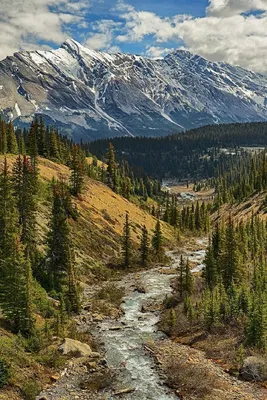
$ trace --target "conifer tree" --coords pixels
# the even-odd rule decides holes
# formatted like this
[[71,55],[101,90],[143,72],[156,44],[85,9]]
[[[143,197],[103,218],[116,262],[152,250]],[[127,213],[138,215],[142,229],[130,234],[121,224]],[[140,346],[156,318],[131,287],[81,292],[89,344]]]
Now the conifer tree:
[[49,155],[49,157],[53,160],[59,160],[60,158],[59,148],[58,143],[58,139],[55,131],[53,127],[49,130],[51,131],[48,130],[47,135],[47,151]]
[[159,257],[161,257],[163,252],[163,240],[161,228],[161,224],[159,218],[156,223],[156,224],[153,237],[152,240],[152,245],[156,255]]
[[18,228],[18,214],[16,206],[15,199],[13,195],[12,183],[10,178],[8,174],[8,169],[7,160],[5,157],[4,161],[3,170],[0,176],[0,205],[1,203],[0,212],[0,259],[5,259],[10,257],[15,253],[16,249],[14,235],[16,238],[19,234]]
[[71,191],[74,196],[79,196],[82,192],[84,180],[84,169],[83,162],[80,155],[78,146],[75,146],[73,150],[72,156],[71,167],[71,176],[70,181],[71,187]]
[[125,220],[123,232],[123,264],[125,268],[128,268],[130,264],[131,250],[131,233],[129,217],[128,211],[127,213],[126,211]]
[[37,117],[32,121],[28,137],[28,152],[30,156],[31,160],[32,167],[33,167],[35,171],[37,168],[38,147],[38,139],[39,125]]
[[26,154],[26,148],[24,138],[23,132],[20,130],[19,129],[18,136],[18,150],[19,154],[24,155]]
[[108,183],[112,190],[116,192],[118,191],[117,178],[117,165],[115,157],[115,152],[114,147],[111,142],[110,144],[109,142],[109,149],[107,159],[107,167]]
[[15,196],[19,214],[19,222],[21,226],[21,239],[26,251],[30,258],[33,267],[35,268],[37,264],[38,256],[36,239],[37,233],[36,210],[36,203],[35,194],[37,190],[36,185],[36,178],[34,170],[28,158],[24,154],[23,158],[19,155],[14,165],[12,179],[14,187],[14,196]]
[[189,262],[189,261],[188,258],[185,267],[184,287],[184,291],[186,294],[186,296],[191,296],[193,292],[193,277],[190,269]]
[[10,321],[12,328],[15,332],[21,332],[26,335],[31,335],[33,331],[32,302],[32,289],[31,266],[29,260],[25,257],[23,245],[20,241],[20,233],[18,221],[18,214],[12,188],[11,180],[8,174],[7,163],[5,159],[3,172],[0,177],[0,303],[4,316]]
[[144,266],[146,265],[148,261],[149,251],[149,242],[148,231],[145,225],[143,225],[142,229],[142,233],[140,247],[141,264]]
[[15,134],[14,129],[12,122],[9,122],[7,126],[7,149],[8,153],[15,154],[19,153],[18,152],[18,148],[17,139]]
[[60,293],[64,292],[64,287],[67,287],[67,307],[70,312],[78,312],[80,308],[80,303],[76,277],[75,278],[74,263],[74,253],[72,249],[68,219],[68,211],[66,207],[67,202],[66,199],[67,194],[64,183],[58,182],[53,184],[53,198],[52,213],[50,225],[50,231],[48,235],[48,258],[47,262],[48,272],[48,289]]
[[68,272],[70,256],[70,247],[69,228],[67,218],[67,213],[65,207],[65,200],[62,193],[62,184],[57,182],[53,186],[53,195],[52,212],[50,224],[50,230],[48,236],[48,289],[58,291],[56,292],[61,292]]
[[5,121],[3,121],[0,117],[0,151],[2,154],[6,154],[8,150],[7,141],[7,130],[6,126]]

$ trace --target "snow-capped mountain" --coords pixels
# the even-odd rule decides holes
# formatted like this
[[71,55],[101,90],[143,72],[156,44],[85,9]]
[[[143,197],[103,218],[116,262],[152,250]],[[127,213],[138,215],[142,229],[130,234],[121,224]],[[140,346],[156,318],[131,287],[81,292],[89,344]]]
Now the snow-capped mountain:
[[0,108],[6,117],[13,120],[18,124],[29,123],[35,113],[43,114],[48,121],[76,138],[91,139],[110,136],[135,135],[158,136],[207,124],[223,122],[242,122],[267,120],[267,77],[223,63],[210,62],[187,51],[178,50],[159,60],[154,60],[139,56],[122,54],[108,54],[91,50],[72,40],[66,40],[58,50],[46,51],[19,52],[0,62]]

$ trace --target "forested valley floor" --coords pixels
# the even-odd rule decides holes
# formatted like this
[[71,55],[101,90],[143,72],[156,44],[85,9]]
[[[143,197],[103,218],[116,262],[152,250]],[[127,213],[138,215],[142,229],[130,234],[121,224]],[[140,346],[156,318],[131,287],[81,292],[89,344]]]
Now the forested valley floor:
[[[104,394],[142,400],[148,385],[137,385],[129,380],[138,370],[138,365],[113,356],[114,348],[121,341],[121,353],[131,344],[122,342],[128,329],[133,352],[137,351],[138,360],[142,360],[158,396],[166,398],[203,399],[262,399],[266,398],[267,366],[266,348],[267,338],[266,278],[267,232],[266,218],[267,162],[265,150],[240,148],[250,144],[251,132],[256,132],[260,147],[261,129],[266,129],[264,124],[233,126],[232,136],[221,134],[215,145],[212,128],[183,137],[181,146],[187,150],[177,166],[177,176],[163,163],[166,185],[162,185],[162,175],[144,163],[136,167],[132,159],[138,154],[121,153],[121,143],[100,142],[101,152],[97,152],[98,144],[76,144],[49,127],[38,116],[27,131],[15,130],[11,123],[0,122],[0,302],[1,310],[0,331],[0,399],[34,399],[40,394],[45,399],[76,398],[100,398]],[[140,336],[131,336],[131,323],[140,329]],[[150,353],[157,359],[162,371],[155,369]],[[199,146],[203,136],[210,147],[206,150]],[[179,139],[171,138],[163,140],[176,141],[179,155]],[[239,143],[243,131],[247,141]],[[123,378],[123,385],[118,385],[118,376]],[[99,159],[90,152],[95,148]],[[197,159],[201,168],[196,173]],[[185,175],[183,163],[189,167]]]

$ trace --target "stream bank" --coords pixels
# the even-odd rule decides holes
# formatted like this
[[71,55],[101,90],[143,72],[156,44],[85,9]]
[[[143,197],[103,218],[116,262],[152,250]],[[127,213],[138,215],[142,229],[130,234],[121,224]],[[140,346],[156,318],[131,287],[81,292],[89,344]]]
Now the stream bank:
[[[160,318],[160,313],[165,297],[172,293],[171,283],[177,272],[177,266],[180,258],[181,250],[166,253],[172,260],[171,267],[159,267],[137,273],[129,273],[115,284],[125,288],[125,295],[121,307],[124,314],[116,319],[105,318],[92,325],[87,306],[82,312],[77,321],[80,330],[84,332],[90,332],[96,337],[102,349],[102,355],[94,360],[80,358],[72,359],[66,369],[62,372],[59,380],[52,386],[43,391],[37,398],[48,400],[69,400],[73,399],[82,400],[115,400],[118,396],[126,400],[179,400],[177,393],[165,384],[166,377],[165,372],[161,373],[146,346],[151,347],[159,346],[167,340],[166,335],[159,331],[157,325]],[[198,247],[185,250],[195,260],[197,265],[201,265],[205,252],[205,243],[200,241],[194,245]],[[89,299],[91,292],[85,290]]]
[[[79,317],[78,326],[81,331],[93,333],[103,349],[102,358],[91,360],[79,358],[71,360],[66,368],[61,374],[60,379],[40,394],[36,399],[55,400],[85,399],[96,400],[113,400],[119,396],[126,400],[177,400],[178,398],[171,389],[164,384],[164,377],[158,373],[154,360],[146,349],[144,344],[167,338],[157,328],[161,309],[164,298],[172,292],[171,281],[176,272],[176,265],[172,267],[161,267],[137,273],[128,274],[116,284],[125,288],[125,295],[121,307],[124,314],[116,319],[105,319],[93,325],[88,317],[88,312],[85,308]],[[98,392],[92,390],[92,384],[85,384],[90,380],[91,383],[95,380],[106,381],[107,387]]]

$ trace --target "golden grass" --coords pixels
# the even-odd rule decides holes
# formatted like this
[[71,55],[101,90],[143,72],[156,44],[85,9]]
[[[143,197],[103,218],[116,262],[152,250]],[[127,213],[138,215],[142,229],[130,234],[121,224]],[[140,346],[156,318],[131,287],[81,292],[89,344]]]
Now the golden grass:
[[[85,185],[82,196],[78,199],[74,199],[81,216],[81,221],[73,225],[79,239],[84,242],[83,250],[86,248],[86,240],[92,238],[96,234],[98,242],[105,236],[109,242],[112,248],[114,241],[118,243],[119,238],[123,232],[123,227],[126,212],[128,212],[132,225],[132,239],[135,243],[139,242],[141,234],[141,228],[144,223],[152,236],[156,223],[156,219],[137,205],[116,194],[109,188],[100,182],[86,178]],[[38,160],[38,165],[40,176],[43,181],[48,182],[55,178],[57,179],[62,178],[68,179],[70,175],[70,171],[68,167],[40,157]],[[162,221],[162,231],[167,243],[174,243],[173,229],[167,224]],[[16,159],[14,155],[6,155],[10,171]],[[0,170],[3,164],[4,156],[0,154]],[[42,210],[41,217],[47,219],[46,210]],[[87,250],[94,247],[92,244]],[[102,246],[102,252],[105,251]],[[97,242],[95,247],[97,248]],[[99,243],[101,249],[101,243]]]

